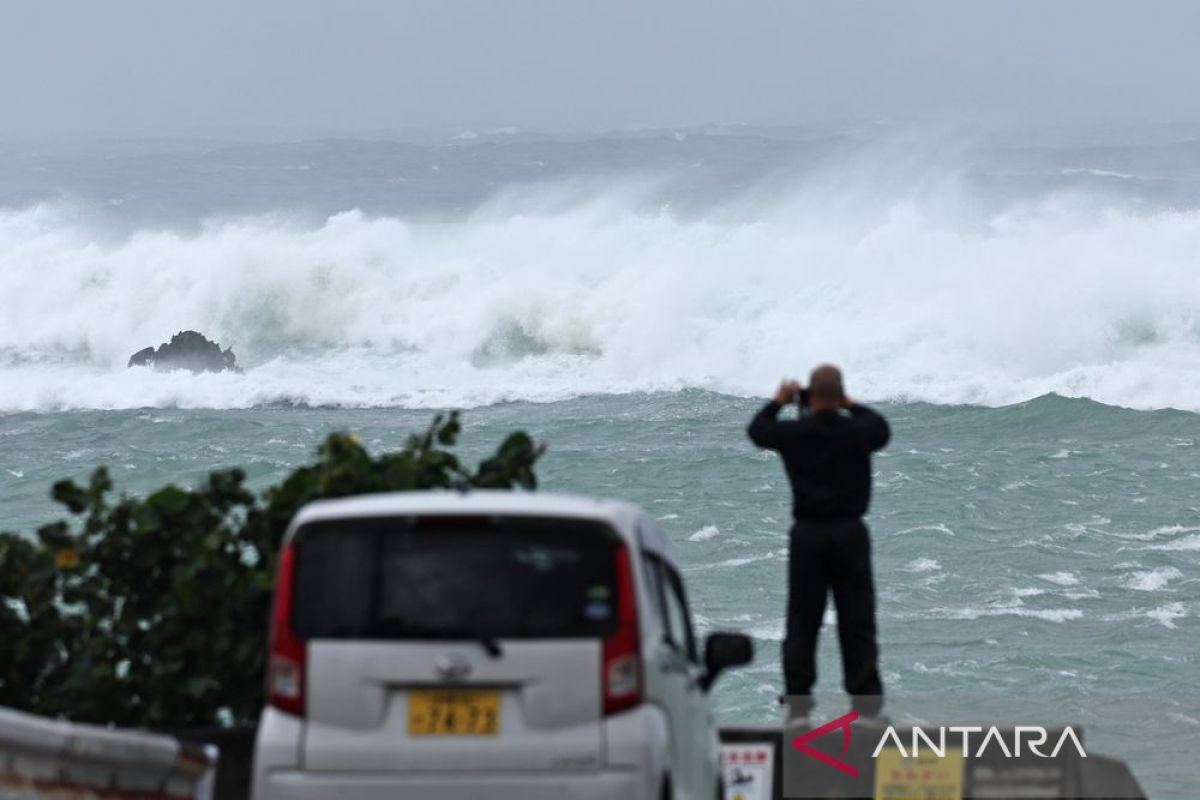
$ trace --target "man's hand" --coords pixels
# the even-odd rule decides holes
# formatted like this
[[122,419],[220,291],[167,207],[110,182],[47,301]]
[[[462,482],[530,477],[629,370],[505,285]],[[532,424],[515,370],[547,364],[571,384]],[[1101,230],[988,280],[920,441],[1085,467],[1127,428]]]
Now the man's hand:
[[781,383],[774,396],[774,402],[783,405],[787,405],[796,401],[799,396],[801,388],[800,384],[796,381],[792,380],[786,380]]

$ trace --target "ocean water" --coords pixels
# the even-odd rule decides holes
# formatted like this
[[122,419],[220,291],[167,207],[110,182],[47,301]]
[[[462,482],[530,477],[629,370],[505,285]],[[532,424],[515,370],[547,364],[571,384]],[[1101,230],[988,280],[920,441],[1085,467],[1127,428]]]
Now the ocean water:
[[[1154,796],[1200,796],[1200,776],[1182,755],[1200,740],[1200,458],[1200,139],[1181,131],[1128,131],[1092,137],[1052,133],[975,137],[872,127],[834,132],[729,128],[566,137],[503,131],[444,139],[241,142],[193,140],[0,144],[0,505],[5,529],[28,530],[59,515],[46,496],[51,481],[108,463],[121,486],[136,492],[238,463],[262,486],[307,460],[325,431],[355,429],[374,450],[397,446],[438,408],[465,408],[464,452],[478,457],[510,429],[525,428],[550,446],[540,471],[545,489],[625,497],[659,517],[682,564],[701,628],[745,630],[758,642],[757,662],[720,680],[715,697],[723,720],[764,722],[777,714],[789,498],[780,464],[745,440],[744,425],[778,380],[830,359],[844,366],[850,392],[889,415],[895,439],[876,461],[873,531],[884,681],[896,697],[1054,695],[1086,727],[1092,747],[1128,758]],[[191,376],[124,368],[130,353],[193,327],[236,349],[244,374]],[[820,652],[822,689],[841,684],[832,610]],[[1105,718],[1106,698],[1145,697],[1144,713]]]

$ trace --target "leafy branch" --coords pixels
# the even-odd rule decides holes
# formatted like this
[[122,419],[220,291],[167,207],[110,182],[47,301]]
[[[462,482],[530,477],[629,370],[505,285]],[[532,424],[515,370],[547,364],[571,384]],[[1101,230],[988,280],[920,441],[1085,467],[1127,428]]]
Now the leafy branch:
[[544,450],[523,432],[512,433],[474,469],[466,468],[452,451],[462,429],[457,413],[437,416],[426,431],[410,436],[401,450],[373,457],[353,434],[333,433],[320,445],[316,462],[299,468],[279,484],[257,494],[245,486],[245,472],[237,468],[214,471],[197,487],[188,489],[169,484],[144,497],[113,496],[113,484],[106,468],[97,468],[85,485],[66,480],[55,483],[50,495],[75,518],[42,526],[33,538],[0,532],[0,697],[0,705],[87,722],[163,727],[249,723],[261,710],[267,619],[279,543],[292,517],[306,502],[355,494],[445,488],[536,489],[534,467]]

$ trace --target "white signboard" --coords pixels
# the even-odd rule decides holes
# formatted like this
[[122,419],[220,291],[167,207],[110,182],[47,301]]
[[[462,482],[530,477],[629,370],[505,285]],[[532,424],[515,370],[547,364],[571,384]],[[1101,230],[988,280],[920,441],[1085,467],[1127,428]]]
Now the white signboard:
[[721,762],[725,788],[725,800],[773,800],[774,752],[774,745],[768,741],[758,743],[726,744],[721,746]]

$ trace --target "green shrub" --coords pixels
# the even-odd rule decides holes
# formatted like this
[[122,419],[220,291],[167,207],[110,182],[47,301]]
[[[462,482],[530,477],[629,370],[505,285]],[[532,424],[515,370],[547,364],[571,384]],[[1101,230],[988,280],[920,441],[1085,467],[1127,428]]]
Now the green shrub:
[[310,500],[364,493],[457,487],[536,489],[533,468],[542,451],[524,432],[513,433],[473,471],[465,468],[451,451],[461,430],[457,415],[438,416],[424,434],[411,436],[402,450],[373,458],[352,434],[333,434],[319,447],[317,462],[298,469],[280,484],[258,495],[246,488],[242,469],[215,471],[194,490],[168,485],[144,497],[113,496],[108,470],[97,468],[86,485],[61,480],[52,487],[52,497],[76,518],[40,527],[35,539],[0,532],[0,705],[87,722],[163,728],[253,722],[262,707],[263,660],[275,563],[281,538],[294,513]]

